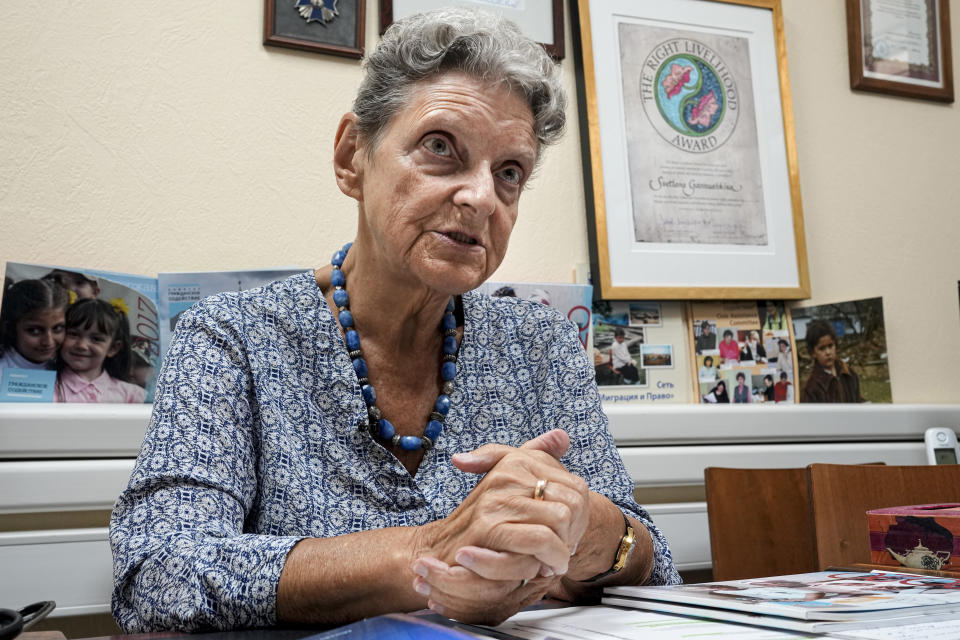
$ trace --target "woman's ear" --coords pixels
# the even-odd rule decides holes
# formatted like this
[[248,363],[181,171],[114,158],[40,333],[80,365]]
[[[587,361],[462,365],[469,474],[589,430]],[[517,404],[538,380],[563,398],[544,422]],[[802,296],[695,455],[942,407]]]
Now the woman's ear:
[[345,114],[340,120],[336,134],[334,148],[334,164],[336,180],[339,187],[344,194],[360,202],[363,198],[363,167],[365,150],[360,145],[356,114],[350,112]]

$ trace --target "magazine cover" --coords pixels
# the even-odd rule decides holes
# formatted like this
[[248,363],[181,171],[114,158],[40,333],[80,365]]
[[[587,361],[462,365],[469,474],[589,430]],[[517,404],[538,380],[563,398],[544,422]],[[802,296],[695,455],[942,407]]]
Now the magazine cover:
[[837,402],[892,402],[892,395],[886,345],[882,297],[815,306],[794,308],[792,312],[794,332],[799,345],[800,401],[814,403]]
[[591,342],[592,326],[590,304],[593,292],[593,285],[583,284],[540,283],[519,283],[485,282],[477,289],[481,292],[496,297],[508,296],[532,300],[556,308],[577,326],[581,345],[587,350]]
[[204,297],[229,291],[242,291],[265,285],[304,272],[306,268],[280,268],[239,271],[183,272],[159,273],[157,280],[159,295],[160,351],[165,354],[180,315]]
[[7,262],[0,313],[0,402],[110,402],[133,403],[152,402],[160,359],[156,280],[151,277],[88,269]]
[[774,616],[811,620],[836,621],[874,620],[960,609],[960,579],[887,572],[822,571],[802,574],[661,587],[607,587],[604,594],[690,605],[706,608],[730,609]]
[[684,325],[684,304],[679,302],[623,301],[601,301],[593,302],[593,329],[594,339],[592,351],[596,377],[602,400],[606,403],[689,403],[687,341]]
[[690,334],[693,345],[693,381],[698,402],[714,404],[735,403],[792,403],[796,401],[796,350],[790,319],[790,313],[782,301],[725,301],[691,303],[689,312],[691,319]]

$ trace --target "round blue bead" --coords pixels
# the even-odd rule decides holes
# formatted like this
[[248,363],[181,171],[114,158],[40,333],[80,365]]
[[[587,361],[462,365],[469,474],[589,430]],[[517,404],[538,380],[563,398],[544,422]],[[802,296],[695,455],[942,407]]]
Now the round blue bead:
[[447,312],[448,312],[452,313],[455,309],[455,298],[451,296],[451,297],[448,301],[447,307],[446,308]]
[[436,440],[443,428],[443,424],[436,420],[430,420],[425,428],[424,435],[434,441]]
[[456,338],[452,336],[448,336],[444,338],[443,345],[443,353],[449,355],[453,355],[457,353],[458,347],[458,343]]
[[342,250],[338,250],[332,257],[331,262],[334,266],[338,267],[342,266],[343,263],[346,257],[346,253]]
[[449,381],[454,379],[456,375],[456,363],[448,361],[442,364],[441,369],[441,376],[444,381]]
[[344,310],[339,313],[339,320],[342,327],[347,328],[353,326],[353,318],[352,313],[348,310]]
[[402,436],[400,440],[400,445],[403,450],[410,451],[414,451],[420,449],[422,446],[422,442],[421,438],[414,436]]
[[451,404],[451,400],[449,396],[445,394],[438,395],[435,405],[435,411],[446,416],[449,411]]
[[456,322],[456,318],[450,313],[446,313],[443,317],[442,321],[441,326],[443,330],[455,329],[457,325]]
[[384,418],[379,419],[379,434],[381,438],[389,440],[395,435],[395,429],[393,425],[387,420]]
[[352,241],[347,243],[341,248],[341,252],[347,253],[354,243]]
[[336,289],[333,294],[333,298],[335,303],[337,307],[345,307],[349,306],[349,297],[345,289]]
[[368,371],[366,361],[362,358],[355,358],[352,364],[358,378],[368,377]]
[[358,333],[354,329],[349,329],[345,331],[345,342],[347,346],[349,351],[354,351],[360,349],[360,341]]
[[341,287],[345,285],[345,277],[342,271],[338,268],[332,270],[331,277],[331,284],[334,286],[339,286]]
[[362,395],[367,406],[373,406],[376,402],[376,394],[375,390],[373,386],[368,384],[369,385],[364,385],[361,389]]

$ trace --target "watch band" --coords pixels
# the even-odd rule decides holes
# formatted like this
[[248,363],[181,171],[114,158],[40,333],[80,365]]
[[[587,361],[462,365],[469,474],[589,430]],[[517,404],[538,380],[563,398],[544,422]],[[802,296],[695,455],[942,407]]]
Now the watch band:
[[625,566],[629,556],[635,546],[636,538],[634,531],[626,515],[621,512],[624,520],[625,528],[625,532],[620,541],[613,563],[609,569],[586,580],[583,582],[591,582],[596,581],[608,576],[619,572]]

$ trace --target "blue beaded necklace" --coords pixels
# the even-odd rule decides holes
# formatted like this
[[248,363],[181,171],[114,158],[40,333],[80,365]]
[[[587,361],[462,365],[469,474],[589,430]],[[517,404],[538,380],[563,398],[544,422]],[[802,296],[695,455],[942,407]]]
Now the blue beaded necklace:
[[333,298],[338,310],[338,320],[344,332],[344,338],[369,416],[369,428],[372,435],[377,436],[406,451],[427,450],[432,448],[443,428],[443,424],[451,405],[450,396],[453,392],[458,348],[456,321],[454,316],[455,298],[450,298],[440,325],[443,336],[441,374],[442,382],[441,389],[422,436],[401,436],[376,406],[376,391],[369,381],[367,364],[363,357],[359,336],[355,328],[352,314],[349,308],[349,297],[346,290],[346,279],[341,267],[351,246],[352,241],[335,253],[331,261],[332,266],[331,283],[334,287]]

